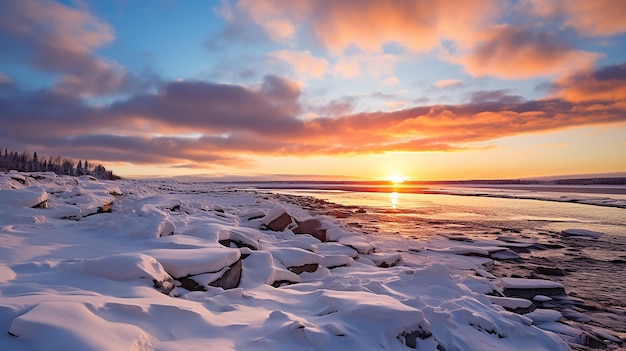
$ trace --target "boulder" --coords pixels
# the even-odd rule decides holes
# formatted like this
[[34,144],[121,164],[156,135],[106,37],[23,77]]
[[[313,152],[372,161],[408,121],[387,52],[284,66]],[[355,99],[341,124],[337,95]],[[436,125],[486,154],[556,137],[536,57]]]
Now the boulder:
[[326,229],[323,228],[320,220],[315,218],[311,218],[300,222],[297,222],[297,226],[292,230],[296,234],[307,234],[311,235],[316,238],[322,242],[326,242]]
[[146,278],[151,280],[155,288],[165,294],[169,294],[174,287],[174,283],[171,277],[157,260],[151,256],[140,253],[123,253],[86,260],[83,263],[83,267],[88,272],[115,281],[124,281],[128,280]]
[[219,287],[225,290],[236,288],[238,287],[241,279],[242,269],[242,261],[239,259],[228,267],[226,267],[218,272],[201,274],[193,276],[182,277],[177,279],[181,284],[182,287],[191,291],[206,291],[207,286]]
[[263,217],[262,221],[264,225],[268,228],[273,231],[282,231],[296,225],[294,218],[290,215],[287,212],[282,206],[276,205],[270,212]]
[[533,270],[538,274],[539,274],[551,276],[565,276],[566,274],[562,269],[555,267],[538,266]]
[[240,259],[241,255],[239,250],[227,248],[215,243],[216,247],[212,247],[188,249],[156,249],[145,251],[144,253],[157,259],[171,276],[175,278],[179,278],[206,273],[214,273],[219,272],[226,267],[228,267]]
[[535,295],[556,296],[567,295],[562,284],[548,280],[538,279],[510,278],[501,278],[502,285],[505,290],[503,292],[505,296],[514,297],[518,297],[528,299],[532,299]]
[[323,259],[323,256],[311,252],[303,249],[295,248],[272,248],[270,251],[274,258],[276,260],[283,264],[288,270],[294,273],[299,274],[303,272],[314,272]]
[[395,266],[402,262],[402,259],[399,253],[395,252],[390,253],[372,253],[364,255],[361,255],[361,257],[368,258],[378,266],[383,268],[387,268]]

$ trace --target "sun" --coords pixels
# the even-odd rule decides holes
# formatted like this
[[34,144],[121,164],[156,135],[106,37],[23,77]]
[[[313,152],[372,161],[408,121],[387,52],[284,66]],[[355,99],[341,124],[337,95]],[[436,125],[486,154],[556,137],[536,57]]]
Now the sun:
[[403,183],[406,179],[402,176],[397,174],[392,174],[392,175],[388,177],[389,181],[395,185]]

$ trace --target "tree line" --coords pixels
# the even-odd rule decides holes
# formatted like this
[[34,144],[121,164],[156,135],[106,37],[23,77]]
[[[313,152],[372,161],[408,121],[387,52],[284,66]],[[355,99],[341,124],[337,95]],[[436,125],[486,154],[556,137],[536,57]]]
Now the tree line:
[[21,152],[15,152],[5,148],[0,157],[0,171],[5,171],[15,170],[21,172],[53,172],[59,175],[79,176],[88,175],[92,176],[98,179],[109,180],[120,179],[111,171],[106,170],[101,164],[93,165],[86,160],[77,162],[69,158],[63,158],[59,156],[39,157],[37,153]]

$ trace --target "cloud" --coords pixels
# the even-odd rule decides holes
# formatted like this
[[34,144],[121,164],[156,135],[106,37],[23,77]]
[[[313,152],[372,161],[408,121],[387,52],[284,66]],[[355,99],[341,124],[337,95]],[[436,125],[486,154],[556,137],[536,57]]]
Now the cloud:
[[533,15],[553,20],[559,20],[564,26],[573,28],[583,36],[595,37],[602,36],[610,36],[626,32],[626,3],[622,1],[604,0],[587,1],[587,0],[525,0],[521,2],[521,7],[526,9]]
[[344,55],[335,60],[333,67],[333,72],[335,77],[347,79],[354,78],[363,75],[367,77],[376,79],[377,78],[394,76],[395,65],[398,60],[397,56],[389,54],[373,53],[358,53]]
[[11,82],[11,79],[5,75],[5,74],[0,71],[0,84],[6,84]]
[[310,51],[297,51],[281,50],[268,54],[268,56],[284,61],[291,65],[296,75],[297,76],[303,78],[314,78],[319,79],[325,76],[329,71],[330,65],[327,59],[314,57]]
[[467,72],[474,76],[492,76],[509,79],[521,79],[539,76],[563,74],[585,68],[591,67],[600,54],[577,50],[567,43],[556,32],[538,31],[532,28],[509,25],[496,25],[481,31],[480,39],[471,52],[460,60]]
[[400,80],[395,76],[391,76],[391,77],[384,79],[382,83],[385,86],[395,86],[400,84]]
[[131,84],[132,77],[120,64],[95,56],[94,51],[113,40],[113,32],[109,25],[93,16],[84,8],[71,8],[53,1],[22,0],[0,2],[0,40],[5,58],[11,57],[16,63],[28,62],[45,71],[59,74],[60,78],[55,88],[60,92],[81,95],[103,95],[115,93]]
[[308,0],[281,2],[266,0],[240,0],[234,8],[230,7],[228,13],[231,20],[251,21],[265,30],[268,35],[281,42],[286,38],[293,38],[294,32],[286,29],[278,31],[283,35],[272,35],[276,22],[290,24],[281,26],[291,29],[299,27],[304,30],[329,51],[340,54],[352,46],[368,51],[380,52],[385,44],[397,44],[415,52],[427,52],[438,46],[441,40],[465,40],[478,28],[498,14],[500,4],[496,1],[471,0],[460,2],[451,0],[433,1],[421,0],[409,1],[401,0],[385,1],[371,0],[349,1],[320,1]]
[[589,101],[626,102],[626,63],[613,65],[604,67],[594,71],[590,70],[575,73],[570,76],[555,81],[552,85],[552,91],[556,97],[562,98],[574,102]]
[[434,83],[434,87],[435,87],[439,89],[449,88],[458,87],[462,85],[461,81],[457,79],[447,79],[445,80],[440,80]]
[[498,102],[504,104],[518,104],[524,101],[520,96],[516,95],[510,95],[508,90],[505,89],[503,90],[479,91],[472,93],[470,101],[473,103]]
[[[248,86],[194,81],[175,81],[164,84],[160,91],[150,94],[138,94],[110,105],[98,107],[86,104],[80,99],[51,91],[26,91],[5,87],[0,95],[0,138],[7,147],[37,151],[42,154],[59,154],[108,162],[158,163],[174,165],[231,166],[251,166],[257,156],[300,156],[378,153],[392,151],[451,151],[478,148],[486,141],[507,136],[543,132],[588,125],[626,123],[626,105],[618,87],[624,81],[626,68],[620,64],[573,76],[574,82],[586,92],[599,90],[593,101],[572,99],[567,85],[555,85],[555,95],[549,99],[526,101],[504,90],[474,92],[469,103],[456,105],[394,106],[400,110],[353,113],[354,97],[332,101],[315,111],[320,117],[302,118],[312,110],[300,103],[301,92],[298,84],[283,77],[266,76],[262,82]],[[604,93],[604,84],[616,89],[618,93]]]

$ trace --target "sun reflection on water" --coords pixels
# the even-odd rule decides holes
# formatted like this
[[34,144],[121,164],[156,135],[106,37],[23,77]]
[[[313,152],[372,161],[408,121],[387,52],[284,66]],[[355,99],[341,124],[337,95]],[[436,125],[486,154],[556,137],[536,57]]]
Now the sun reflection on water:
[[397,209],[398,203],[398,194],[397,192],[393,192],[389,194],[390,198],[391,207],[394,209]]

